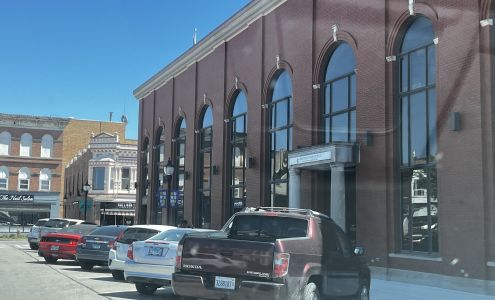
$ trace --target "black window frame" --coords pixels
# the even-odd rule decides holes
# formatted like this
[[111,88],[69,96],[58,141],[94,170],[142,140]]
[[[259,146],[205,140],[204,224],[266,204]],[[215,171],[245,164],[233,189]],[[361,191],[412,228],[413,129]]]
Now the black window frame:
[[[198,144],[197,159],[198,163],[197,182],[197,223],[200,228],[209,228],[211,225],[211,181],[213,177],[212,152],[213,142],[213,111],[211,106],[207,105],[202,109],[200,126],[198,130]],[[209,178],[207,188],[204,184],[204,174],[206,165],[203,157],[209,153]],[[211,110],[212,119],[210,125],[204,126],[205,117],[209,109]],[[210,141],[207,145],[207,137],[209,135]],[[209,197],[204,196],[208,193]]]

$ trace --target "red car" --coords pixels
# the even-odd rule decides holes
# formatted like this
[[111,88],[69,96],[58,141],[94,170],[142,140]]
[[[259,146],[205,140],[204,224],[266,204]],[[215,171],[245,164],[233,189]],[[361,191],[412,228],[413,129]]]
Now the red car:
[[64,228],[58,232],[48,234],[42,237],[39,244],[38,255],[44,257],[46,262],[52,264],[56,263],[58,259],[62,259],[75,260],[76,248],[80,239],[94,230],[99,226],[93,225],[83,224],[85,225],[75,225]]

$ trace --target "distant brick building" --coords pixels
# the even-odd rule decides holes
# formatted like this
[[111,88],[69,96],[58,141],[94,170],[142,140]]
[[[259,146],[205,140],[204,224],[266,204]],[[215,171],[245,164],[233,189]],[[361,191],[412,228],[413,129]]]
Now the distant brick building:
[[121,123],[80,120],[68,118],[0,114],[0,221],[7,221],[24,225],[33,223],[39,218],[64,216],[64,196],[67,197],[64,185],[64,166],[82,149],[86,147],[92,133],[98,133],[104,130],[118,133],[125,137],[125,124]]
[[[197,227],[219,228],[234,212],[246,206],[278,206],[313,209],[330,215],[356,243],[365,247],[369,264],[388,276],[402,275],[437,284],[483,287],[486,279],[495,280],[495,200],[493,66],[494,34],[493,29],[494,1],[484,0],[365,1],[311,0],[254,0],[195,45],[137,88],[134,93],[140,104],[139,145],[140,150],[137,207],[140,222],[163,222],[174,224],[179,211]],[[162,188],[163,160],[170,157],[175,168],[172,189],[183,192],[183,207],[160,206],[157,192]]]

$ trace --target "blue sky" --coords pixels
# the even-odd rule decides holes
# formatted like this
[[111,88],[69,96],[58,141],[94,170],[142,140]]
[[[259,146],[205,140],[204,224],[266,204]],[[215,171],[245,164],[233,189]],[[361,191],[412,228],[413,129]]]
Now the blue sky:
[[191,47],[194,28],[198,28],[198,41],[250,1],[248,0],[72,0],[0,0],[0,113],[69,117],[97,120],[108,120],[110,111],[114,112],[113,120],[119,120],[124,111],[128,118],[127,138],[137,138],[138,118],[138,103],[132,95],[132,91],[178,56]]

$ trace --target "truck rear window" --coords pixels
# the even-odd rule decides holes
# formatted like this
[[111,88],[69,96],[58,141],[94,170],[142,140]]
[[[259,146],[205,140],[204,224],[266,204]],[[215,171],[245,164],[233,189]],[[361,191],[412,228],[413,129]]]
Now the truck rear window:
[[242,216],[242,215],[234,218],[233,223],[229,231],[229,238],[256,240],[272,240],[288,238],[305,237],[307,236],[308,221],[303,219],[277,216],[258,216],[248,215]]

